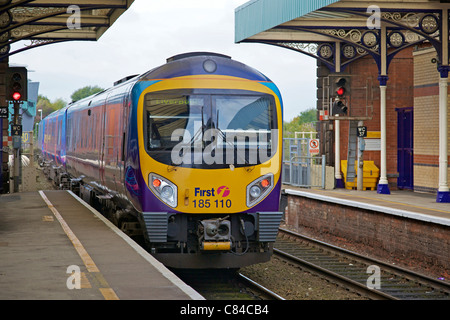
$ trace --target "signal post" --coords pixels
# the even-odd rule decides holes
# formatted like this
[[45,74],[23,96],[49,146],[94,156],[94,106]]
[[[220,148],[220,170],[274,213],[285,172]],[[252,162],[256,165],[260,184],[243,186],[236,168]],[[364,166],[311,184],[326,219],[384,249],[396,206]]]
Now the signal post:
[[21,158],[21,148],[22,126],[20,114],[20,105],[27,100],[28,83],[27,74],[27,69],[24,67],[9,67],[6,72],[6,102],[13,102],[14,109],[13,120],[11,126],[11,134],[13,137],[13,152],[14,158],[13,181],[14,185],[13,190],[15,193],[19,192]]
[[[330,74],[329,79],[329,89],[330,107],[329,114],[331,115],[330,119],[335,119],[335,170],[336,188],[344,188],[344,184],[341,173],[340,162],[340,119],[349,115],[351,75],[340,73],[340,68],[336,68],[338,73]],[[337,50],[340,50],[340,46],[337,46]]]

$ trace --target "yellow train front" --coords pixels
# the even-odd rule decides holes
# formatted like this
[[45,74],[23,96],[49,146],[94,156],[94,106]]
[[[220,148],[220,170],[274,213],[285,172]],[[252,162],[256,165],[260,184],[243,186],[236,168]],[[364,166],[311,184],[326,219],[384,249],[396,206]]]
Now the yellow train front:
[[257,71],[226,56],[209,53],[190,53],[169,58],[167,64],[142,76],[133,88],[125,170],[125,186],[134,205],[140,212],[139,217],[153,255],[165,265],[178,268],[236,268],[269,260],[282,216],[279,207],[281,185],[282,101],[277,87],[267,78]]

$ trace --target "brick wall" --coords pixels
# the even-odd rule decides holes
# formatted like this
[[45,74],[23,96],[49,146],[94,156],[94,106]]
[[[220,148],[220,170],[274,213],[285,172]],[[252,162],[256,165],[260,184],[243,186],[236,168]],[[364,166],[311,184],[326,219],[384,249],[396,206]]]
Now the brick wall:
[[[438,187],[439,179],[439,75],[436,64],[430,61],[437,56],[434,49],[430,48],[422,48],[417,50],[413,53],[414,63],[414,189],[417,191],[428,191],[435,192]],[[450,109],[448,106],[449,117],[448,121],[450,122]],[[449,134],[449,151],[450,149],[450,132]],[[450,167],[448,171],[450,177]]]
[[[397,185],[397,181],[396,177],[398,172],[397,167],[397,115],[396,108],[404,108],[414,106],[413,92],[414,88],[413,83],[413,62],[412,49],[408,48],[398,53],[392,61],[389,68],[389,80],[387,83],[387,171],[390,187],[395,189]],[[373,105],[373,118],[364,122],[367,127],[368,131],[380,131],[380,95],[377,65],[372,57],[365,57],[351,64],[345,72],[349,72],[353,75],[352,86],[352,105],[365,105],[366,95],[359,88],[365,85],[366,79],[372,78]],[[341,121],[341,159],[347,159],[348,139],[348,121]],[[380,155],[380,151],[364,151],[364,160],[374,161],[375,164],[379,169],[381,164]]]
[[288,208],[286,212],[286,222],[289,226],[308,236],[358,252],[364,253],[373,257],[398,263],[407,261],[413,269],[425,270],[441,276],[450,277],[450,240],[448,236],[450,227],[404,218],[383,213],[316,200],[292,195],[288,195]]

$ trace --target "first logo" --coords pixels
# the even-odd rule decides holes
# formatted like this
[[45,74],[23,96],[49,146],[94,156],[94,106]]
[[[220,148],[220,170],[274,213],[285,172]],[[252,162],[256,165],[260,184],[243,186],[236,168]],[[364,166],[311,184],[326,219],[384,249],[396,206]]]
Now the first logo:
[[222,186],[217,189],[217,194],[222,195],[222,197],[226,197],[229,196],[230,192],[230,189],[226,186]]

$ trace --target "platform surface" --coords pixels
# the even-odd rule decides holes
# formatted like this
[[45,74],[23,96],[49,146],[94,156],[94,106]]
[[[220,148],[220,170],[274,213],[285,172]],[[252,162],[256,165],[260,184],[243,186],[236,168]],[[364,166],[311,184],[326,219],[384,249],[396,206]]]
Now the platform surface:
[[188,286],[138,245],[92,208],[68,191],[41,191],[0,196],[0,299],[4,300],[8,299],[83,300],[128,300],[132,299],[161,300],[203,300],[202,296]]
[[300,196],[304,196],[321,200],[350,205],[362,208],[424,221],[450,226],[450,205],[447,203],[436,203],[436,195],[403,190],[391,191],[390,195],[379,194],[375,191],[362,191],[343,189],[326,190],[318,189],[309,189],[293,187],[285,184],[283,187],[286,193]]

